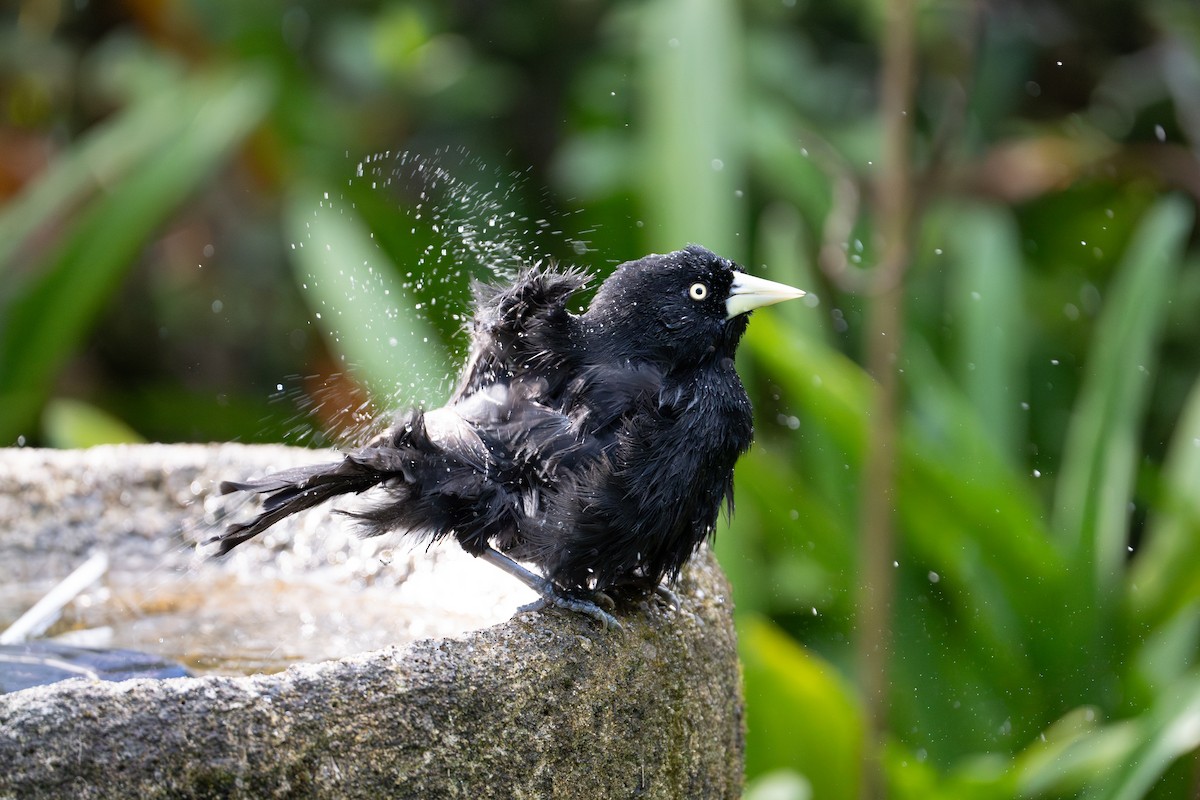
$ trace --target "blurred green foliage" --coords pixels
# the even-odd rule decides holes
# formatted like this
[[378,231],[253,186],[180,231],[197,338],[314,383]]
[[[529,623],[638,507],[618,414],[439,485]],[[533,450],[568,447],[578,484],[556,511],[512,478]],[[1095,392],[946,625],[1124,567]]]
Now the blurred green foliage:
[[[737,516],[717,533],[717,549],[734,586],[746,675],[749,797],[857,797],[866,761],[883,763],[890,796],[917,798],[1194,797],[1200,734],[1200,270],[1194,206],[1200,188],[1200,5],[1182,0],[919,5],[914,167],[920,200],[914,261],[907,275],[903,384],[888,741],[880,753],[867,740],[853,664],[862,465],[875,385],[861,369],[866,275],[876,256],[872,204],[881,148],[877,93],[882,3],[728,0],[267,3],[198,2],[61,5],[28,0],[0,13],[0,443],[78,447],[109,440],[305,440],[306,435],[360,424],[372,406],[445,392],[468,275],[527,257],[554,256],[596,267],[699,241],[770,277],[810,288],[820,301],[756,314],[740,358],[758,413],[758,445],[738,468]],[[400,151],[435,154],[463,183],[424,206],[412,180],[385,185]]]

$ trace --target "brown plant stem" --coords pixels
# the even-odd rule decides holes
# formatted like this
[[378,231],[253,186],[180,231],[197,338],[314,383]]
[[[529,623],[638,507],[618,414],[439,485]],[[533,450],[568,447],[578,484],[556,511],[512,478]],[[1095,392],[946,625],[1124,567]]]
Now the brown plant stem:
[[869,297],[866,351],[867,367],[878,383],[866,453],[860,522],[860,588],[857,644],[859,677],[864,697],[868,736],[862,787],[863,797],[872,800],[887,795],[879,756],[887,728],[887,700],[894,576],[897,441],[900,422],[899,358],[903,328],[903,279],[910,260],[913,194],[910,158],[912,134],[912,101],[915,69],[913,0],[889,0],[884,38],[880,104],[883,130],[881,171],[875,201],[880,262],[873,271]]

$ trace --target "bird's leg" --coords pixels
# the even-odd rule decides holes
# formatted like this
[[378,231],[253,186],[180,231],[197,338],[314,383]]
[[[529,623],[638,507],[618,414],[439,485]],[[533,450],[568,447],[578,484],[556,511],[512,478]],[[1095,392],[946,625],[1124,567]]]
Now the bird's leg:
[[565,595],[559,587],[547,578],[531,571],[493,548],[488,547],[480,554],[480,558],[498,567],[518,579],[539,594],[540,600],[523,607],[519,610],[538,610],[550,605],[587,615],[598,621],[606,628],[623,628],[618,620],[594,602]]

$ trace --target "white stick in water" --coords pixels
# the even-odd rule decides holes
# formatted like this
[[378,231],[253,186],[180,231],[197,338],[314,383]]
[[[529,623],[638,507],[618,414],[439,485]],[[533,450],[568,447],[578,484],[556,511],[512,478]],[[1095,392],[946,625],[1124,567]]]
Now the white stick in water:
[[58,619],[63,609],[67,605],[78,595],[102,577],[107,570],[109,563],[107,555],[101,552],[95,554],[53,588],[10,626],[0,634],[0,644],[17,644],[39,635]]

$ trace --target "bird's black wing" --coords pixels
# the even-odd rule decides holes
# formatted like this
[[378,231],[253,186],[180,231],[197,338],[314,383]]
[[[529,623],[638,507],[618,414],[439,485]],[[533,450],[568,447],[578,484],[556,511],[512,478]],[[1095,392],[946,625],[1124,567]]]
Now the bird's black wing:
[[262,513],[249,523],[235,524],[215,539],[225,552],[283,518],[341,494],[360,493],[379,486],[375,503],[346,513],[357,518],[365,536],[400,530],[435,539],[452,535],[470,552],[478,554],[494,540],[502,546],[515,540],[520,515],[537,512],[539,493],[549,484],[560,460],[578,444],[561,404],[562,389],[578,360],[576,319],[566,308],[570,296],[587,282],[585,273],[535,266],[523,271],[510,286],[475,286],[475,309],[471,326],[472,350],[458,387],[447,406],[429,411],[411,410],[399,414],[390,427],[366,445],[347,453],[341,462],[304,468],[224,487],[226,491],[245,490],[268,494]]
[[557,396],[567,375],[579,360],[577,320],[566,308],[570,297],[588,282],[588,274],[574,269],[560,270],[535,264],[522,271],[512,283],[500,285],[478,284],[474,286],[474,313],[470,326],[471,348],[458,385],[448,404],[453,405],[472,393],[497,383],[507,383],[515,376],[532,373],[546,380],[545,390],[548,396]]

